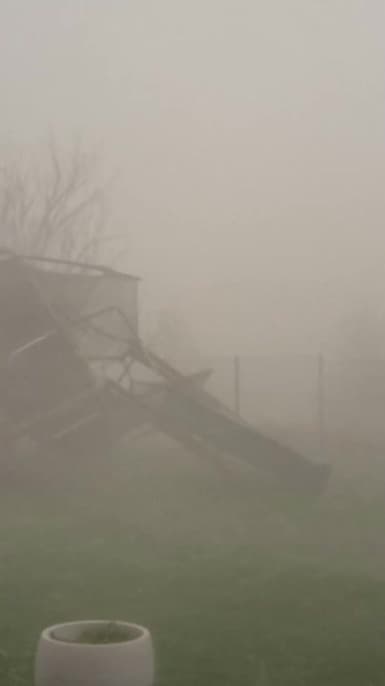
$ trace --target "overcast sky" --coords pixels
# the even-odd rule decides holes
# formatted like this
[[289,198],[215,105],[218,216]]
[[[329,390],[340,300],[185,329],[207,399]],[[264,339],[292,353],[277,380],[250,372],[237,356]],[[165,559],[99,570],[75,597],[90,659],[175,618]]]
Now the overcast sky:
[[249,351],[283,341],[293,349],[310,350],[328,344],[334,324],[361,300],[385,311],[385,176],[385,1],[377,0],[0,0],[0,44],[1,142],[29,145],[45,137],[50,128],[63,140],[75,132],[101,147],[106,166],[120,175],[114,191],[114,228],[127,231],[127,254],[124,267],[145,277],[144,294],[150,305],[183,309],[199,340],[210,342],[213,349]]

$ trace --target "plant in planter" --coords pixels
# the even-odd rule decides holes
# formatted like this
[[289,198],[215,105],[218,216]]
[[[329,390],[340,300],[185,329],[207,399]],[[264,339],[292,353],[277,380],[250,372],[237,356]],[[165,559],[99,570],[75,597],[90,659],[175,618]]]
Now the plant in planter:
[[120,621],[113,622],[109,621],[96,620],[67,623],[47,628],[41,634],[35,662],[35,686],[152,686],[154,678],[154,659],[151,635],[147,629],[138,625]]

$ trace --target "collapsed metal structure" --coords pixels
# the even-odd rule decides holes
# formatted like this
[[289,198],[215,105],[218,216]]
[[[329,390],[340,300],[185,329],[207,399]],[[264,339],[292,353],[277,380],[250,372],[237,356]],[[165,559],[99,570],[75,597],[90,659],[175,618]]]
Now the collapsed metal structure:
[[0,257],[0,445],[10,453],[20,438],[26,439],[38,449],[77,451],[107,448],[128,434],[150,428],[168,435],[193,452],[206,459],[228,455],[254,466],[262,486],[307,495],[320,494],[327,483],[330,470],[328,465],[315,463],[265,436],[226,407],[203,388],[208,372],[186,376],[145,347],[138,334],[137,278],[104,267],[38,257],[20,256],[2,250]]

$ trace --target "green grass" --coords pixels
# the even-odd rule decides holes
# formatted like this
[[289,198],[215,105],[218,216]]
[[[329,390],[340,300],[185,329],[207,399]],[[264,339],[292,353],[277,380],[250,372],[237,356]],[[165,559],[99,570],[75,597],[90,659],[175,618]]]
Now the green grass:
[[88,476],[85,464],[74,479],[44,482],[31,478],[21,487],[3,495],[0,528],[0,686],[32,686],[31,670],[37,639],[43,626],[78,619],[122,619],[149,626],[155,640],[159,686],[257,686],[263,665],[272,686],[379,686],[385,684],[385,553],[382,544],[385,505],[380,498],[363,500],[352,490],[329,496],[306,511],[298,510],[287,516],[270,513],[254,499],[252,479],[219,475],[176,459],[154,461],[139,453],[136,460],[123,455],[110,457],[109,468]]

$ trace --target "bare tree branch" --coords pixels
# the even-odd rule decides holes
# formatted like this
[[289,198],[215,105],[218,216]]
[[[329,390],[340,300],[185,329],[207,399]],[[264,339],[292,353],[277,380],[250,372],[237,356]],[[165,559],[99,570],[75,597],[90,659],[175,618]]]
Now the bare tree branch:
[[105,189],[94,180],[94,175],[88,158],[78,143],[73,147],[72,152],[66,156],[62,154],[52,138],[44,152],[43,161],[38,165],[26,165],[15,161],[4,162],[0,170],[0,246],[12,249],[18,252],[70,259],[77,259],[80,255],[83,260],[88,261],[97,259],[100,246],[108,237],[106,233]]

